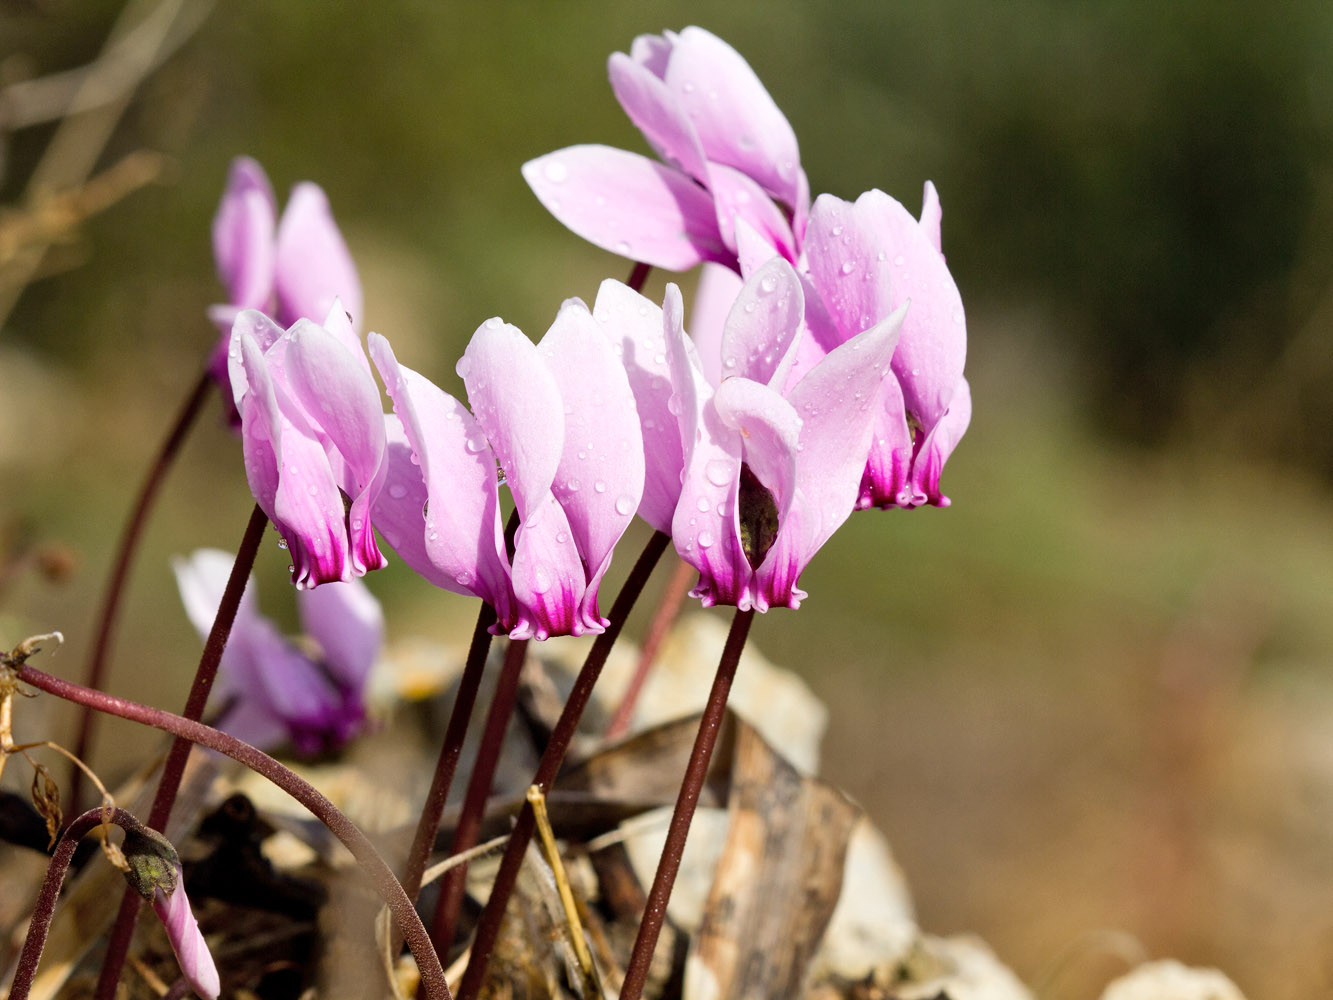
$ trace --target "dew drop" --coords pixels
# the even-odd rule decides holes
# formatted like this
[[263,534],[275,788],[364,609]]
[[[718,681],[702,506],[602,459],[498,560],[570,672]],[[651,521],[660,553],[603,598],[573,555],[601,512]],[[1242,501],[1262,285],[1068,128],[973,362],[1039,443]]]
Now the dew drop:
[[568,169],[566,165],[559,161],[549,161],[545,164],[543,172],[547,180],[553,183],[563,183],[568,177]]
[[594,491],[600,494],[605,492],[607,488],[606,483],[600,480],[594,482]]
[[548,570],[544,567],[539,567],[534,569],[533,578],[533,590],[538,594],[544,593],[550,589],[552,581]]
[[851,274],[856,269],[856,261],[848,260],[843,263],[840,269],[842,274],[847,275]]
[[729,462],[721,459],[715,459],[708,462],[705,467],[705,475],[709,482],[716,486],[725,486],[730,484],[733,470]]
[[278,547],[284,550],[288,549],[288,542],[284,539],[280,538],[278,541]]
[[466,587],[470,585],[472,581],[472,575],[466,571],[460,571],[455,577],[455,581],[458,585]]
[[626,241],[623,240],[616,243],[615,248],[616,253],[623,256],[629,256],[632,252],[631,245]]
[[468,438],[466,442],[466,447],[469,452],[476,454],[484,450],[487,446],[487,442],[484,435],[473,435]]
[[699,547],[703,549],[709,548],[713,544],[715,539],[711,532],[705,530],[700,532],[697,539]]
[[311,496],[316,496],[318,493],[318,487],[313,484],[309,486],[308,491]]
[[634,513],[635,508],[635,504],[632,498],[627,495],[623,495],[615,501],[615,508],[618,513],[623,516],[629,516]]
[[581,484],[579,480],[571,477],[566,484],[566,489],[570,492],[577,492],[581,489]]
[[761,279],[760,286],[760,291],[766,294],[771,293],[776,289],[777,281],[775,277],[770,274]]
[[842,234],[844,227],[840,225],[833,227],[831,232],[834,237],[840,236]]
[[708,498],[701,496],[698,500],[696,506],[700,512],[708,512],[710,505]]
[[489,329],[499,329],[502,325],[502,320],[498,317],[491,317],[484,322],[484,326]]
[[401,499],[405,497],[408,489],[403,485],[399,483],[394,483],[389,485],[388,490],[389,495],[395,499]]
[[557,543],[564,544],[569,540],[569,534],[562,530],[557,532],[556,538]]

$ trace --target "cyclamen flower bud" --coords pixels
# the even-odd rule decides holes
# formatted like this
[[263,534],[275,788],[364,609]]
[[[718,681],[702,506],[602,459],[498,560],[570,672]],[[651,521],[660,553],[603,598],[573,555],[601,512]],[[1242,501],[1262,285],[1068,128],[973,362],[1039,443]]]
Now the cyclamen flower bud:
[[184,888],[181,862],[176,849],[163,835],[145,826],[126,830],[122,850],[129,867],[125,874],[126,880],[151,906],[163,925],[184,977],[203,1000],[214,1000],[220,995],[220,981],[218,971],[192,911]]

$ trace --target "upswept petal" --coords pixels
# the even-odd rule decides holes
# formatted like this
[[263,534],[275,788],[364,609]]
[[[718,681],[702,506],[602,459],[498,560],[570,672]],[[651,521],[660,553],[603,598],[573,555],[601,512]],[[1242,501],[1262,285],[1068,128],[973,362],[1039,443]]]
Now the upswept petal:
[[927,180],[924,185],[922,213],[919,220],[922,229],[932,246],[942,254],[942,240],[941,236],[942,210],[937,190],[931,181]]
[[335,298],[320,326],[342,344],[360,364],[368,375],[372,371],[361,339],[354,326],[351,317],[340,298]]
[[234,402],[238,407],[247,390],[247,384],[238,338],[245,337],[252,339],[261,353],[265,355],[281,340],[285,332],[279,325],[264,313],[254,309],[246,309],[236,314],[230,329],[231,333],[226,357],[228,368],[228,375]]
[[[176,557],[171,561],[187,616],[199,635],[206,637],[210,632],[235,560],[233,555],[217,549],[199,549],[188,559]],[[248,578],[239,603],[232,631],[244,630],[245,624],[257,614],[253,578]],[[230,648],[230,642],[224,652],[225,658]]]
[[277,320],[287,326],[304,317],[317,323],[326,316],[335,298],[340,298],[356,324],[363,322],[361,284],[349,250],[332,214],[326,195],[320,187],[310,182],[301,182],[293,188],[277,229],[275,252],[275,285],[278,301]]
[[[373,333],[368,336],[369,351],[386,386],[410,451],[419,460],[418,480],[424,482],[424,495],[434,501],[423,515],[423,504],[399,458],[378,504],[392,508],[391,530],[401,538],[395,550],[432,583],[457,593],[472,594],[493,605],[502,621],[509,616],[511,607],[508,565],[499,510],[495,461],[482,428],[465,406],[416,372],[398,363],[386,338]],[[422,556],[432,570],[423,573]]]
[[522,168],[524,178],[546,209],[575,234],[610,252],[672,271],[685,271],[708,259],[725,263],[734,258],[720,237],[712,196],[686,174],[637,154],[601,145],[572,146],[529,161]]
[[258,687],[246,692],[245,705],[247,711],[257,704],[282,719],[288,730],[287,735],[300,753],[313,753],[323,748],[326,736],[332,735],[337,742],[345,741],[361,714],[359,702],[346,706],[342,694],[302,651],[284,637],[268,619],[260,617],[246,634],[251,660],[259,666],[252,676]]
[[342,498],[323,448],[295,404],[282,402],[256,342],[246,335],[238,337],[248,390],[241,404],[243,450],[247,475],[253,495],[287,542],[292,556],[292,581],[299,589],[350,577]]
[[370,522],[370,509],[383,483],[385,444],[383,415],[379,392],[362,359],[348,350],[341,340],[314,322],[300,319],[288,333],[285,363],[289,391],[341,456],[354,481],[343,484],[353,499],[347,517],[353,574],[358,576],[387,564],[379,551]]
[[361,691],[383,646],[385,625],[382,607],[361,579],[355,579],[346,583],[336,583],[298,593],[297,600],[299,616],[304,632],[319,643],[326,663],[340,687],[350,691]]
[[743,285],[743,280],[734,270],[712,262],[701,265],[689,327],[690,336],[697,348],[705,376],[711,385],[717,386],[723,376],[721,363],[723,348],[723,333],[726,321]]
[[857,205],[826,194],[817,198],[811,212],[803,250],[810,277],[840,334],[839,340],[846,340],[872,326],[890,313],[902,301],[896,300],[893,282],[894,263],[885,232],[872,225],[872,221]]
[[385,488],[381,491],[372,508],[372,521],[386,543],[413,571],[435,586],[470,596],[478,596],[473,590],[460,588],[453,577],[432,561],[427,551],[424,510],[429,500],[421,468],[414,458],[414,452],[397,413],[387,413],[385,417],[386,449],[386,465]]
[[927,435],[913,462],[911,478],[913,504],[929,503],[939,507],[949,506],[950,500],[940,492],[939,481],[944,465],[966,430],[971,418],[972,405],[969,386],[966,379],[961,379],[945,415]]
[[701,183],[707,183],[708,175],[704,153],[694,126],[682,110],[675,96],[659,76],[625,54],[617,52],[608,57],[608,75],[615,95],[626,114],[661,157]]
[[659,78],[664,78],[672,49],[677,37],[675,32],[669,30],[660,35],[645,34],[636,37],[631,44],[630,58],[643,66]]
[[568,520],[586,569],[585,619],[601,622],[595,610],[597,587],[609,564],[613,548],[631,522],[643,496],[645,473],[644,445],[635,399],[627,374],[601,327],[581,300],[571,299],[563,304],[552,326],[538,345],[538,351],[552,375],[565,404],[564,447],[552,489]]
[[702,28],[693,26],[684,28],[675,39],[665,68],[665,80],[695,127],[708,160],[732,166],[753,178],[776,197],[794,207],[799,202],[799,151],[794,131],[746,60],[727,43]]
[[274,240],[276,204],[271,186],[262,168],[253,158],[241,157],[233,161],[229,172],[227,185],[212,224],[212,242],[219,279],[227,289],[229,304],[239,308],[266,308],[273,294]]
[[862,195],[856,202],[856,212],[872,231],[882,233],[886,253],[892,259],[893,309],[911,299],[912,305],[905,320],[893,367],[901,383],[907,411],[929,432],[947,411],[953,394],[963,376],[966,348],[965,318],[961,297],[940,251],[936,248],[928,225],[918,222],[902,205],[881,191],[873,190]]
[[721,346],[721,372],[723,380],[738,376],[781,389],[795,359],[794,353],[804,317],[804,296],[799,278],[790,264],[781,257],[774,257],[746,279],[735,299],[724,327]]
[[708,186],[713,196],[720,235],[735,257],[740,254],[740,239],[737,230],[742,220],[752,228],[773,251],[794,262],[797,258],[796,242],[786,218],[764,189],[749,176],[733,168],[721,164],[709,163],[708,168]]
[[183,976],[202,1000],[216,1000],[220,993],[220,979],[213,959],[191,909],[184,885],[184,878],[178,867],[174,890],[169,894],[160,887],[156,888],[150,904],[165,928],[172,949],[176,956]]
[[456,368],[466,387],[471,408],[499,462],[521,519],[528,520],[530,507],[551,490],[563,451],[565,434],[565,413],[558,385],[534,345],[518,328],[492,317],[477,329]]
[[[666,354],[663,308],[619,282],[608,278],[600,286],[594,306],[594,317],[619,356],[635,398],[645,457],[645,477],[638,513],[654,529],[670,533],[672,518],[680,492],[680,476],[684,463],[681,433],[676,415],[671,409],[672,385]],[[681,315],[680,291],[674,284],[667,284],[667,300],[675,302],[673,315],[678,329]]]
[[891,364],[904,322],[905,308],[900,308],[882,321],[833,350],[792,389],[787,398],[804,421],[800,437],[801,461],[798,467],[798,489],[806,497],[813,522],[810,529],[808,559],[850,515],[856,504],[876,421],[883,408],[885,383],[893,381]]

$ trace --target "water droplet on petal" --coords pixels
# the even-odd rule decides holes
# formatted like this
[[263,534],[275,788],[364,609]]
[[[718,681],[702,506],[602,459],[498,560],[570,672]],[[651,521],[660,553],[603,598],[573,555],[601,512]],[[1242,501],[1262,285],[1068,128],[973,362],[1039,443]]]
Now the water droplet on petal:
[[623,516],[629,516],[633,514],[635,509],[635,504],[633,499],[627,495],[623,495],[615,501],[615,508],[617,512]]
[[711,532],[704,530],[698,536],[698,544],[701,549],[709,548],[714,542],[714,537]]
[[562,544],[566,543],[569,539],[569,534],[563,530],[559,530],[556,535],[556,539],[557,543]]
[[570,492],[578,492],[581,487],[581,483],[578,479],[570,478],[566,484],[566,489]]
[[697,501],[697,507],[700,512],[708,512],[710,505],[710,503],[707,497],[701,496]]
[[632,252],[631,245],[626,241],[623,240],[616,243],[615,248],[616,253],[623,256],[630,256]]
[[708,462],[705,468],[705,475],[709,482],[716,486],[725,486],[731,483],[733,476],[733,468],[727,460],[715,459]]
[[600,480],[594,481],[594,491],[600,494],[605,492],[607,488],[606,483]]
[[280,538],[278,541],[278,547],[284,550],[288,549],[288,542],[284,539]]
[[760,284],[760,291],[765,294],[773,292],[777,285],[776,278],[770,274],[762,278]]
[[469,437],[466,442],[466,447],[469,452],[476,454],[484,450],[487,446],[487,442],[484,435],[477,434]]
[[856,261],[848,260],[843,263],[840,269],[842,274],[847,275],[851,274],[856,269]]
[[460,571],[455,577],[455,581],[458,585],[466,587],[470,585],[472,581],[472,575],[466,571]]
[[407,493],[407,488],[403,485],[399,483],[394,483],[389,485],[388,490],[389,495],[395,499],[401,499],[405,497]]
[[544,567],[539,566],[534,569],[532,585],[535,592],[540,594],[545,592],[550,589],[551,583],[551,578],[548,570]]

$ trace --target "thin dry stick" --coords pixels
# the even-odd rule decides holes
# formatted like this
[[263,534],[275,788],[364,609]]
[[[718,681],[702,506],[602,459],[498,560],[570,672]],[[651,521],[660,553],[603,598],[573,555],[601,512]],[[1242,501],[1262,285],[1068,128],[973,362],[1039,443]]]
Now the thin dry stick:
[[[220,661],[268,521],[262,509],[255,504],[200,660],[184,711],[185,719],[196,721],[201,717],[214,681]],[[112,1000],[133,932],[134,923],[142,901],[139,895],[127,887],[110,936],[96,992],[97,1000]],[[164,833],[193,744],[188,738],[178,737],[169,750],[148,819],[148,825]]]
[[[475,845],[498,763],[507,727],[516,703],[520,677],[528,644],[528,640],[511,640],[496,685],[485,726],[450,849],[451,856],[465,852]],[[446,955],[452,943],[466,883],[467,865],[463,864],[452,869],[445,875],[432,920],[431,935],[437,951]]]
[[15,672],[20,681],[52,695],[167,732],[176,737],[217,751],[236,760],[272,782],[305,807],[334,834],[371,878],[379,895],[389,907],[421,971],[426,996],[434,1000],[452,1000],[441,965],[424,926],[398,880],[365,834],[320,792],[275,759],[245,743],[200,722],[88,688],[39,671],[25,664]]
[[690,563],[680,560],[666,586],[662,600],[651,621],[642,643],[636,669],[605,734],[608,741],[617,740],[628,732],[640,695],[650,673],[663,640],[677,619],[692,578],[697,571]]
[[479,611],[464,669],[451,712],[434,774],[407,859],[403,883],[409,898],[415,900],[420,890],[423,870],[434,843],[456,769],[491,644],[490,627],[496,623],[496,612],[492,606],[483,602]]
[[667,905],[681,861],[691,821],[696,808],[725,711],[726,704],[739,660],[755,611],[736,611],[708,699],[675,808],[662,854],[647,901],[620,995],[620,1000],[639,1000],[644,986],[664,919]]
[[[86,686],[99,689],[104,687],[106,665],[128,576],[144,525],[166,475],[205,401],[211,380],[206,370],[200,374],[178,414],[140,490],[122,534],[113,565],[104,590],[95,637],[84,681]],[[86,707],[81,714],[74,754],[79,760],[87,760],[93,736],[95,713]],[[71,779],[67,807],[71,812],[78,808],[82,774],[76,770]]]
[[[629,613],[671,538],[663,532],[655,532],[632,569],[611,610],[607,630],[597,637],[576,679],[564,709],[555,726],[532,783],[544,790],[549,789],[557,776],[598,677]],[[460,998],[474,1000],[479,994],[508,900],[511,895],[535,826],[532,807],[525,802],[518,816],[489,897],[479,921],[469,961],[460,988]]]
[[585,938],[582,925],[574,899],[571,887],[560,856],[554,833],[546,807],[545,797],[540,788],[534,785],[529,787],[526,798],[533,810],[540,844],[548,865],[551,869],[573,943],[575,953],[585,980],[593,986],[596,996],[602,996],[604,991]]

